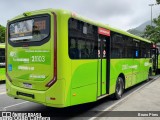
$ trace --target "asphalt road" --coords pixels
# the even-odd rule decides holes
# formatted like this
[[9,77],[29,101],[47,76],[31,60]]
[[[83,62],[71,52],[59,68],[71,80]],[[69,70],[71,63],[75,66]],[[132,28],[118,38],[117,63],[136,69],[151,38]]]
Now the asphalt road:
[[1,82],[0,83],[0,108],[3,108],[7,110],[5,111],[19,111],[21,112],[26,111],[46,113],[44,114],[49,116],[47,117],[51,117],[55,119],[77,119],[83,120],[81,119],[94,119],[101,111],[106,110],[110,110],[119,104],[123,104],[123,102],[125,99],[133,94],[135,94],[138,90],[142,89],[156,80],[156,78],[160,77],[159,76],[155,76],[154,78],[155,80],[150,80],[152,81],[146,82],[146,81],[135,86],[125,91],[122,98],[119,100],[113,100],[112,98],[108,97],[102,99],[96,102],[80,105],[75,106],[61,109],[49,107],[47,107],[43,105],[26,101],[18,99],[15,99],[6,95],[5,87],[5,83]]

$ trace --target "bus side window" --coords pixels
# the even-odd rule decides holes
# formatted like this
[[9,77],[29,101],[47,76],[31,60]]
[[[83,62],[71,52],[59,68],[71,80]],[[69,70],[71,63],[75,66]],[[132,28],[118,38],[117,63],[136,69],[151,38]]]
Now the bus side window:
[[69,51],[69,57],[72,59],[97,59],[98,57],[98,51],[97,49],[95,53],[94,51],[95,51],[94,49],[98,43],[97,37],[98,39],[97,27],[95,26],[82,21],[72,18],[70,19],[69,20]]
[[140,50],[140,41],[136,39],[133,39],[133,46],[134,58],[140,58],[140,52],[139,54]]
[[117,33],[112,33],[111,49],[111,58],[123,58],[125,56],[124,41],[123,36]]
[[69,52],[69,56],[73,59],[78,59],[79,57],[79,53],[78,46],[75,40],[76,39],[71,39],[70,41]]

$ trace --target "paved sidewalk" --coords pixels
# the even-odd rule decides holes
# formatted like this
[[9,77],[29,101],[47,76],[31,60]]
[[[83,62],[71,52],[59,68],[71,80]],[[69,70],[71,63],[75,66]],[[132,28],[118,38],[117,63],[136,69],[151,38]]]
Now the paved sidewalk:
[[[154,113],[154,111],[159,111],[158,113],[158,117],[107,117],[104,118],[100,117],[95,119],[115,120],[160,120],[160,78],[157,79],[152,82],[152,83],[147,85],[130,96],[110,110],[109,111],[147,111],[146,114],[143,114],[143,112],[142,113],[142,115],[147,115],[147,114]],[[131,112],[129,114],[133,114]],[[127,113],[127,114],[129,113],[125,112]],[[138,114],[136,115],[138,116]],[[157,115],[156,113],[155,115]]]

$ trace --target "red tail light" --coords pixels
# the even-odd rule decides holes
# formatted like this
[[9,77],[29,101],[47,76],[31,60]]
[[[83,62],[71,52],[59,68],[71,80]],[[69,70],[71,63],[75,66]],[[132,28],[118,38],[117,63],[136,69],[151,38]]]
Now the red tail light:
[[53,13],[54,17],[54,77],[50,82],[46,84],[46,87],[51,87],[57,80],[57,20],[56,15],[57,14]]
[[[8,67],[7,58],[8,60],[7,55],[7,50],[8,36],[8,29],[6,29],[6,36],[7,36],[5,40],[5,57],[6,71],[6,76],[11,83],[12,81],[8,74]],[[8,28],[9,24],[8,26],[8,23],[6,28]]]
[[51,80],[47,85],[46,83],[46,87],[50,87],[56,82],[57,78],[55,76],[53,80]]

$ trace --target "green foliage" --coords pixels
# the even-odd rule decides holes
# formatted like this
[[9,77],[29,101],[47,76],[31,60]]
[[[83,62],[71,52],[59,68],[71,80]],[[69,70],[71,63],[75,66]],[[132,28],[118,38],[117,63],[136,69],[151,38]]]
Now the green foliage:
[[4,43],[5,41],[5,27],[4,27],[0,25],[0,43]]
[[157,19],[156,17],[153,21],[153,24],[154,22],[155,26],[149,26],[151,25],[146,26],[145,32],[144,33],[144,37],[145,37],[150,40],[156,43],[160,42],[160,14]]
[[157,4],[160,4],[160,0],[156,0]]

